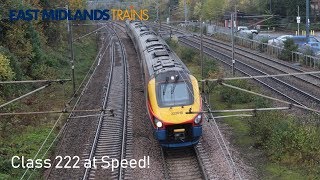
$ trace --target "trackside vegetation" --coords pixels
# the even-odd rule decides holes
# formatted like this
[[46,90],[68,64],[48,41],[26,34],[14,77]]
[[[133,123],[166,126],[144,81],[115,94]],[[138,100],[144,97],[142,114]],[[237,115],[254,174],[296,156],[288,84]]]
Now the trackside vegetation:
[[[230,141],[236,145],[245,159],[246,159],[258,170],[259,176],[265,179],[320,179],[320,129],[319,116],[315,115],[309,115],[299,116],[291,111],[273,111],[271,112],[257,112],[255,117],[249,118],[227,118],[222,121],[232,128],[233,132]],[[210,94],[211,104],[214,109],[260,108],[265,107],[273,107],[272,102],[260,97],[218,85],[216,85]],[[181,45],[173,40],[167,40],[168,43],[185,63],[194,75],[199,78],[201,74],[199,58],[199,52],[193,49]],[[217,78],[222,76],[222,71],[213,59],[205,57],[205,67],[210,67],[205,70],[206,78]],[[250,81],[237,80],[225,82],[232,85],[257,92],[263,91]]]
[[[0,7],[0,81],[15,80],[13,81],[28,80],[61,79],[70,79],[71,70],[70,67],[70,54],[67,35],[67,27],[65,21],[52,21],[48,22],[40,21],[16,21],[12,22],[8,21],[6,12],[10,9],[53,9],[59,7],[64,7],[67,3],[71,9],[83,8],[85,0],[60,0],[20,1],[15,0],[11,1],[3,1]],[[34,157],[49,133],[59,115],[55,114],[50,114],[46,115],[0,116],[0,179],[20,179],[25,170],[21,168],[16,169],[11,166],[11,158],[14,156],[24,156],[26,159]],[[58,84],[52,83],[51,86],[35,94],[0,109],[0,113],[7,112],[27,112],[50,111],[61,111],[72,94],[72,84],[68,82],[63,84]],[[78,86],[86,74],[95,58],[97,51],[97,36],[96,34],[74,42],[76,84]],[[0,104],[2,104],[44,85],[44,84],[18,84],[13,85],[0,85]],[[48,141],[40,152],[37,158],[48,158],[55,146],[44,155],[64,121],[63,119],[58,126],[48,138]],[[73,26],[74,38],[79,37],[95,29],[93,27],[83,26]],[[31,179],[41,179],[42,173],[41,171],[36,170]],[[72,22],[76,24],[86,23],[88,22]]]

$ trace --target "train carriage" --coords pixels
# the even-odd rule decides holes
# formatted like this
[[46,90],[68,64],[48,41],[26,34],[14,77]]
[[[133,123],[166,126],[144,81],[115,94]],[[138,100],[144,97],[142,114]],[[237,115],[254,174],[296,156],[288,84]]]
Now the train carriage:
[[167,44],[141,21],[126,21],[126,29],[128,34],[132,40],[139,57],[144,76],[145,83],[146,87],[145,92],[146,98],[146,102],[149,118],[153,126],[155,136],[162,146],[167,147],[180,147],[191,146],[197,144],[202,134],[202,118],[201,114],[186,114],[190,109],[193,111],[198,112],[202,110],[201,98],[197,81],[195,77],[191,75],[188,69],[175,53],[171,50]]

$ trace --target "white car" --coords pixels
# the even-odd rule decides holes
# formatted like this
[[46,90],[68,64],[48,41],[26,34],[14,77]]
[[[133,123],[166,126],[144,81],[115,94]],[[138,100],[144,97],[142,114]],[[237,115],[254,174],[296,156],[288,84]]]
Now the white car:
[[246,26],[238,26],[237,30],[238,28],[238,32],[246,33],[257,34],[258,34],[258,31],[254,29],[251,29],[251,30]]
[[280,36],[276,38],[268,40],[268,45],[278,46],[279,47],[283,47],[284,45],[284,41],[286,41],[288,39],[294,37],[291,35],[284,35]]

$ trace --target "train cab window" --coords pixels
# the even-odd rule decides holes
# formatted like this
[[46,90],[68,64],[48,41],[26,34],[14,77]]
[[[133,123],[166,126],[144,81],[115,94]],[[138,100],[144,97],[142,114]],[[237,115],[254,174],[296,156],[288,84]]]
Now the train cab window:
[[190,86],[189,83],[182,82],[178,82],[176,83],[161,83],[158,88],[158,103],[160,107],[165,107],[182,106],[191,105],[194,101],[192,93],[192,87],[190,90]]

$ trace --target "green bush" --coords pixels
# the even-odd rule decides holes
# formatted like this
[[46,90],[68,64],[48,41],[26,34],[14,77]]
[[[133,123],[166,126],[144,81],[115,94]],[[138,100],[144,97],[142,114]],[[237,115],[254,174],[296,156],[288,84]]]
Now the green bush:
[[211,78],[211,74],[213,74],[217,72],[218,72],[219,68],[218,70],[218,65],[217,67],[216,61],[215,61],[212,59],[205,57],[204,59],[203,66],[204,74],[205,78]]
[[250,133],[256,140],[255,147],[260,147],[266,150],[268,156],[272,161],[286,164],[291,165],[303,164],[311,166],[315,166],[320,160],[320,136],[319,129],[316,127],[308,125],[304,125],[298,124],[296,119],[279,112],[264,112],[260,113],[249,122],[250,128]]
[[180,48],[179,55],[182,60],[187,63],[192,62],[197,53],[195,52],[197,51],[192,48]]
[[279,58],[283,60],[290,61],[292,56],[292,52],[294,52],[298,50],[298,46],[294,43],[293,39],[286,39],[288,40],[284,41],[284,48],[281,53]]
[[[254,98],[253,97],[252,95],[235,89],[227,87],[223,87],[223,91],[222,89],[221,94],[222,101],[223,101],[231,105],[232,104],[243,104],[252,102]],[[252,90],[252,86],[246,81],[238,80],[234,81],[227,83],[230,84],[234,86],[249,90]]]

